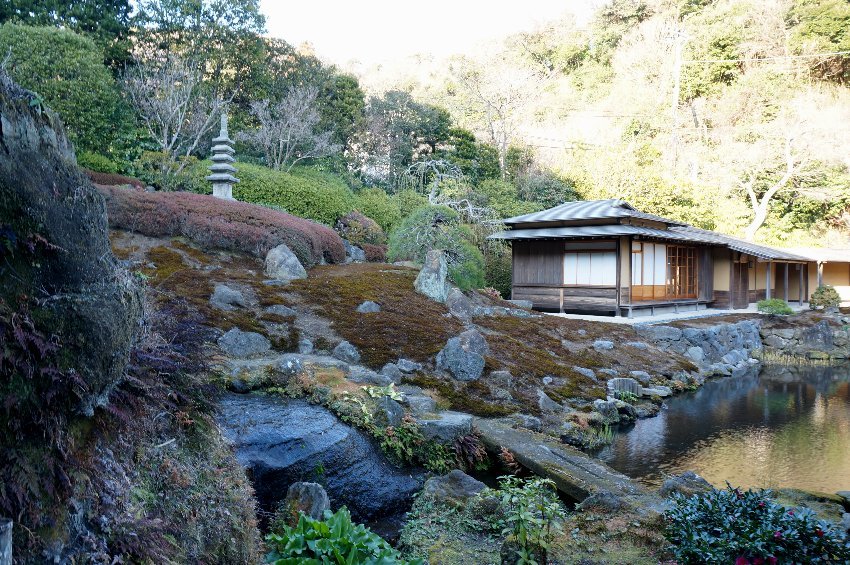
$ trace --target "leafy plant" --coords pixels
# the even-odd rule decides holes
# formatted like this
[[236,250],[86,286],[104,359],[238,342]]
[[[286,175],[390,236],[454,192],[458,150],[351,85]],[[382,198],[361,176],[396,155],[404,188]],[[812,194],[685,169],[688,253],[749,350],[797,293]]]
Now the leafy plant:
[[846,536],[830,524],[818,520],[809,509],[792,510],[775,503],[769,490],[743,491],[727,484],[725,490],[714,490],[689,497],[676,493],[671,496],[673,507],[665,513],[667,539],[672,543],[672,552],[677,562],[684,563],[717,564],[726,563],[746,564],[807,563],[836,563],[850,561],[850,546]]
[[563,520],[565,513],[562,505],[556,495],[554,484],[551,480],[538,477],[524,479],[514,476],[502,476],[500,480],[500,498],[505,511],[506,524],[503,534],[512,536],[517,545],[518,564],[537,564],[539,559],[545,564],[554,531],[558,529],[558,521]]
[[826,285],[822,285],[815,290],[812,295],[809,302],[811,309],[830,308],[836,308],[840,306],[841,300],[840,296],[833,286]]
[[757,310],[768,314],[777,315],[788,315],[793,314],[793,311],[788,304],[788,303],[781,299],[775,298],[770,299],[757,301]]
[[326,512],[324,520],[315,520],[302,513],[296,526],[292,528],[281,523],[282,531],[278,533],[271,533],[265,538],[272,550],[266,555],[266,562],[278,565],[294,565],[331,564],[347,565],[372,564],[394,564],[421,565],[421,560],[407,561],[387,542],[364,526],[352,522],[350,512],[343,506],[334,514]]
[[629,391],[616,391],[615,395],[618,399],[631,404],[635,403],[639,397],[635,394]]
[[362,387],[371,398],[379,398],[388,397],[394,400],[399,401],[403,399],[403,393],[395,389],[395,383],[391,383],[388,385],[383,387],[370,385]]

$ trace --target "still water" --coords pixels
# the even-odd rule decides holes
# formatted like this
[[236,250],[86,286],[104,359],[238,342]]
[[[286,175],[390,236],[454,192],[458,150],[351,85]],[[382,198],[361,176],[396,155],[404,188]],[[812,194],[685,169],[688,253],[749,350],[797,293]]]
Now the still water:
[[773,488],[788,487],[833,493],[839,490],[850,490],[850,366],[821,368],[766,367],[758,376],[720,379],[707,383],[698,391],[671,399],[657,417],[638,421],[635,426],[618,434],[612,444],[597,455],[614,468],[649,485],[658,486],[666,475],[693,470],[716,486],[724,486],[727,480],[734,486]]

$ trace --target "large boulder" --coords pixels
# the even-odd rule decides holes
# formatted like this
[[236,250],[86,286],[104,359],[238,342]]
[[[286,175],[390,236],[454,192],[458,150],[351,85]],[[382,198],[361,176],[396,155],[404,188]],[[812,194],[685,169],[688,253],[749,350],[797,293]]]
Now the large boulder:
[[343,361],[354,364],[359,363],[361,356],[358,350],[348,341],[343,341],[335,347],[332,353],[334,357]]
[[[62,410],[92,416],[96,407],[105,405],[115,386],[122,380],[141,311],[141,292],[133,276],[121,268],[111,252],[104,199],[77,166],[73,148],[57,116],[43,107],[38,96],[18,86],[0,69],[0,282],[0,342],[9,347],[6,358],[12,360],[10,369],[14,375],[16,357],[34,373],[22,377],[27,386],[16,391],[17,400],[7,402],[7,421],[17,420],[16,406],[30,406],[26,396],[43,388],[52,390],[50,421],[63,422]],[[50,352],[52,335],[61,347],[59,364],[66,374],[61,377],[51,372],[51,363],[58,364]],[[38,424],[40,442],[50,434]],[[41,344],[29,330],[48,338]],[[37,408],[47,401],[34,399]],[[31,329],[27,325],[27,319],[34,320]],[[16,348],[27,348],[19,356]],[[37,340],[22,346],[27,339]]]
[[443,411],[417,420],[422,430],[423,435],[427,438],[436,440],[445,443],[451,443],[458,437],[468,435],[472,430],[472,416],[463,413],[450,411]]
[[449,339],[446,345],[439,353],[437,357],[437,368],[450,372],[454,378],[460,381],[475,381],[481,377],[485,364],[484,356],[488,353],[488,347],[485,338],[476,329],[470,329],[455,337]]
[[470,320],[474,312],[474,306],[470,298],[457,288],[453,287],[448,293],[446,299],[446,304],[451,314],[456,317],[462,320]]
[[440,250],[432,250],[427,253],[424,265],[415,280],[414,285],[416,291],[440,303],[445,303],[447,297],[449,292],[449,286],[446,280],[448,271],[447,264],[444,252]]
[[290,486],[306,477],[316,477],[323,485],[334,508],[347,505],[356,521],[366,521],[379,517],[389,517],[407,510],[415,493],[421,488],[424,478],[421,472],[398,469],[389,463],[368,435],[339,421],[329,410],[302,400],[289,400],[278,397],[228,394],[221,399],[219,422],[225,436],[232,444],[239,462],[246,468],[262,510],[275,511]]
[[266,256],[265,261],[265,271],[267,275],[273,279],[285,282],[289,282],[293,280],[306,278],[307,274],[305,269],[296,256],[286,244],[280,244],[269,251]]

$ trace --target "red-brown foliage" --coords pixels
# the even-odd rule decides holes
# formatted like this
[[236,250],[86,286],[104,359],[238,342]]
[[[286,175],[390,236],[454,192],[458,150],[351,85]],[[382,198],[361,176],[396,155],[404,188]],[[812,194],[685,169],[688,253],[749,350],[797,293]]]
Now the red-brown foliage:
[[361,245],[365,255],[367,262],[385,262],[387,253],[387,245],[374,245],[365,243]]
[[307,268],[324,260],[331,263],[344,262],[345,250],[342,240],[331,228],[315,222],[252,204],[219,199],[212,196],[180,192],[141,192],[118,187],[98,186],[105,198],[110,227],[132,231],[153,237],[183,235],[206,249],[217,248],[244,252],[262,257],[272,248],[282,243],[287,244]]
[[144,183],[138,179],[118,174],[97,172],[87,169],[83,169],[84,172],[91,180],[95,184],[107,186],[118,186],[129,185],[139,189],[144,189]]

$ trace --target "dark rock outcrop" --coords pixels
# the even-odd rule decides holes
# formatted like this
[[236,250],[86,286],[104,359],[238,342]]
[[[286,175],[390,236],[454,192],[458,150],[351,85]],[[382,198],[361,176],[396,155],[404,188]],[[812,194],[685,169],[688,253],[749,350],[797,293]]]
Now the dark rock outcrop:
[[488,353],[488,347],[485,338],[475,328],[464,332],[456,337],[449,339],[446,345],[437,356],[437,367],[450,372],[454,378],[460,381],[474,381],[481,377],[485,364],[484,356]]
[[435,501],[449,504],[457,507],[464,506],[468,501],[486,488],[485,484],[456,469],[445,475],[431,478],[426,481],[422,491],[422,495],[432,497]]
[[420,474],[398,469],[390,465],[369,438],[361,432],[342,423],[328,410],[304,401],[262,396],[228,394],[222,398],[219,421],[225,435],[233,445],[238,459],[247,470],[261,507],[270,511],[275,509],[291,484],[305,480],[321,481],[329,496],[333,507],[347,506],[356,520],[364,521],[381,516],[388,516],[407,509],[414,493],[420,489],[424,479]]

